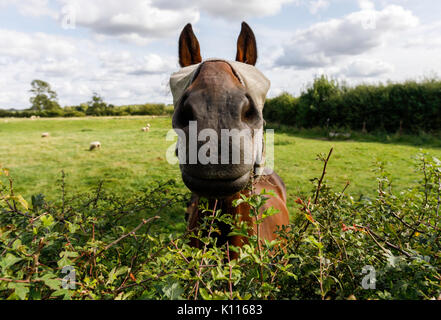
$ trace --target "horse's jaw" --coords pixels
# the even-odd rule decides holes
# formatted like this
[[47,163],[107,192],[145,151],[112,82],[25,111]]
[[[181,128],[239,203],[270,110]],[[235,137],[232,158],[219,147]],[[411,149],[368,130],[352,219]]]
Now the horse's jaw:
[[182,170],[182,178],[186,186],[193,192],[203,197],[210,198],[223,198],[231,196],[244,189],[245,189],[251,178],[251,171],[248,171],[244,174],[238,177],[230,179],[204,179],[193,176],[189,174],[184,170]]

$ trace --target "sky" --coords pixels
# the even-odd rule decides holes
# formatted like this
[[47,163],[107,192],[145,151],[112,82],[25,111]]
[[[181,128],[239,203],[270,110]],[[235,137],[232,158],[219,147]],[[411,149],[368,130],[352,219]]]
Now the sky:
[[271,80],[270,98],[286,91],[296,96],[309,85],[315,77],[323,74],[350,85],[362,83],[397,82],[437,77],[441,69],[441,0],[239,0],[42,0],[0,0],[0,109],[14,108],[21,109],[30,107],[30,82],[35,79],[47,81],[58,94],[59,103],[63,106],[71,106],[90,101],[95,91],[107,102],[116,105],[138,104],[150,102],[171,103],[172,99],[168,84],[171,72],[179,70],[177,51],[179,34],[187,23],[191,23],[200,44],[202,59],[215,57],[230,60],[235,59],[237,39],[242,21],[247,21],[256,35],[259,58],[256,66]]

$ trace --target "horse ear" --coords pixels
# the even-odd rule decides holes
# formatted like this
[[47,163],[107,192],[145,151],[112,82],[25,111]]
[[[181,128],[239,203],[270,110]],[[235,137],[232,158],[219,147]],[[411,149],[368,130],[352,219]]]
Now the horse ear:
[[241,31],[237,43],[237,48],[236,61],[245,63],[255,66],[257,59],[257,49],[256,40],[254,34],[252,30],[246,22],[242,22]]
[[181,33],[179,40],[179,62],[181,67],[184,67],[196,64],[201,62],[202,60],[200,53],[200,48],[199,43],[193,31],[191,24],[189,22],[184,28]]

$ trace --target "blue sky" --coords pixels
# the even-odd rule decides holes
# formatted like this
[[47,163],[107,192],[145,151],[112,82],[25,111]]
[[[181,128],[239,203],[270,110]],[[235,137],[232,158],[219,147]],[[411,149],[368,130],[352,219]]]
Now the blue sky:
[[257,66],[273,82],[268,96],[274,96],[284,91],[298,95],[316,75],[324,74],[349,84],[387,82],[438,76],[441,66],[441,23],[438,16],[441,11],[441,0],[251,0],[247,1],[173,0],[0,0],[0,108],[28,108],[30,83],[34,79],[47,80],[57,92],[61,106],[73,105],[88,101],[95,90],[108,102],[119,105],[124,104],[152,102],[171,102],[168,81],[170,74],[178,69],[177,42],[180,31],[190,21],[200,42],[202,58],[216,57],[233,60],[241,21],[246,20],[254,31],[258,42],[259,58]]

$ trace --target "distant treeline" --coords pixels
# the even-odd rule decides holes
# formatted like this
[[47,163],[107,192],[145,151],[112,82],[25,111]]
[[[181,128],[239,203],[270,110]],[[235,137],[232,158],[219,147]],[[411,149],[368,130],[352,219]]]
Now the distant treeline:
[[99,93],[94,92],[91,101],[75,106],[68,106],[63,108],[59,105],[57,93],[53,90],[48,82],[38,79],[31,81],[31,89],[30,91],[32,95],[30,99],[31,108],[23,110],[0,110],[0,117],[72,117],[95,116],[115,116],[138,115],[165,115],[173,113],[173,107],[161,103],[153,104],[152,103],[122,106],[116,106],[106,103]]
[[[439,132],[441,128],[441,80],[408,81],[403,83],[394,83],[370,85],[366,84],[351,87],[329,79],[325,75],[317,78],[297,97],[285,93],[266,101],[264,109],[264,117],[267,121],[300,128],[311,128],[315,127],[370,132],[410,133],[429,132]],[[135,115],[165,115],[173,113],[173,106],[167,106],[163,104],[148,104],[121,106],[115,106],[105,103],[102,97],[95,92],[91,101],[77,106],[61,108],[56,101],[56,93],[51,89],[49,84],[40,80],[33,80],[31,91],[36,95],[31,98],[32,108],[25,110],[0,110],[0,117],[29,117],[33,116],[48,117],[114,116]]]
[[264,118],[268,121],[303,128],[309,128],[316,127],[371,132],[380,131],[394,133],[398,132],[403,133],[433,132],[441,130],[441,80],[408,81],[404,83],[394,83],[375,85],[359,85],[355,87],[350,87],[328,79],[325,75],[315,79],[313,83],[301,93],[299,97],[294,97],[286,93],[266,101],[264,109]]
[[22,110],[0,110],[0,117],[30,117],[34,116],[45,117],[73,117],[96,116],[117,116],[140,115],[167,115],[173,113],[173,106],[168,106],[164,104],[145,104],[121,106],[106,105],[99,107],[93,107],[86,104],[81,105],[47,110],[34,110],[30,109]]

